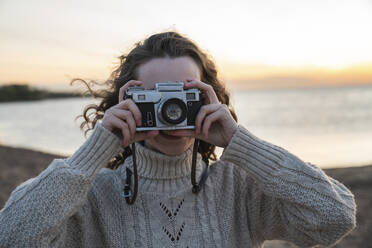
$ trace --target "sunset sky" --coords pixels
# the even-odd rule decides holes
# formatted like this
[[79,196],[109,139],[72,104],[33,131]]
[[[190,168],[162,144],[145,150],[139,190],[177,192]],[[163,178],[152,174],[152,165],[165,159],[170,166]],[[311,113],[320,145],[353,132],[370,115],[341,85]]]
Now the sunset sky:
[[71,78],[78,77],[101,80],[106,79],[116,64],[116,57],[130,48],[136,42],[156,32],[175,30],[187,35],[213,56],[224,79],[234,87],[279,87],[357,84],[372,84],[372,0],[339,0],[335,1],[321,0],[270,0],[221,1],[215,0],[181,0],[134,1],[116,0],[105,1],[99,0],[80,1],[68,0],[59,1],[47,0],[0,0],[0,84],[15,82],[25,82],[33,84],[68,85]]

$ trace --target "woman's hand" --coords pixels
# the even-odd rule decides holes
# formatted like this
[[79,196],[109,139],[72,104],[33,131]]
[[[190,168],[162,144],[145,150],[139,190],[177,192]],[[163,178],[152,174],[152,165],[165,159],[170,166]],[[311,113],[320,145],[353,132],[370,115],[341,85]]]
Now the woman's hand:
[[218,99],[214,91],[212,86],[197,80],[188,80],[185,84],[184,89],[196,88],[200,89],[206,98],[204,104],[201,108],[196,118],[195,123],[195,130],[179,130],[172,132],[172,135],[179,136],[191,136],[207,142],[214,145],[225,148],[229,143],[234,133],[237,129],[237,123],[233,118],[228,108],[225,104],[221,104]]
[[123,100],[125,92],[130,86],[138,86],[143,85],[141,81],[130,80],[132,81],[127,82],[124,86],[120,88],[119,95],[118,103],[105,111],[102,122],[102,126],[118,136],[118,137],[122,139],[122,146],[125,147],[132,143],[144,140],[158,135],[159,131],[136,132],[136,126],[140,126],[142,118],[140,111],[134,102],[130,99]]

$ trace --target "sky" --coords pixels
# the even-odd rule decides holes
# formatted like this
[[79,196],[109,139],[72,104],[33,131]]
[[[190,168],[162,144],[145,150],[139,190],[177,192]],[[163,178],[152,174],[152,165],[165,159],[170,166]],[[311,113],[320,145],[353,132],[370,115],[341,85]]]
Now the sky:
[[312,0],[246,0],[242,1],[196,0],[183,1],[169,0],[146,1],[100,0],[79,1],[67,0],[0,0],[0,84],[13,83],[24,83],[50,85],[67,85],[72,78],[79,77],[89,79],[106,80],[117,64],[117,57],[130,49],[134,43],[147,37],[153,33],[172,30],[180,32],[195,41],[214,58],[223,79],[233,87],[244,88],[313,86],[355,84],[372,84],[372,0]]

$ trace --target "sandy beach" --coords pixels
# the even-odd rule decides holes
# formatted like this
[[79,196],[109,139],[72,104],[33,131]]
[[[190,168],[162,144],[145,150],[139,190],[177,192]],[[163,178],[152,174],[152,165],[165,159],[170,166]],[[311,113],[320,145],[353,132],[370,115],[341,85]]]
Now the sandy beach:
[[[354,193],[358,207],[357,218],[357,228],[334,247],[350,248],[351,247],[371,247],[372,241],[372,210],[372,197],[371,193],[372,189],[372,165],[369,166],[346,168],[326,169],[325,172],[330,176],[342,182]],[[36,176],[49,165],[54,158],[61,158],[61,156],[26,149],[9,147],[0,145],[0,208],[3,207],[10,194],[16,186],[28,179]],[[279,241],[270,241],[265,244],[265,248],[271,248],[294,247],[293,245]]]

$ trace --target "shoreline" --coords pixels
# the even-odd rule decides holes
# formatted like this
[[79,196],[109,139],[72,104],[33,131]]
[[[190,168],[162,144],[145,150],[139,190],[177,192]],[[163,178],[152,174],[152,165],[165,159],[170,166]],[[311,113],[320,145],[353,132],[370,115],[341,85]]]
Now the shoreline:
[[[365,247],[372,242],[372,238],[370,234],[372,227],[372,213],[370,210],[372,207],[372,197],[370,196],[372,189],[372,165],[365,165],[365,166],[322,169],[326,174],[343,183],[354,193],[357,204],[357,228],[354,230],[340,242],[333,247],[347,248],[345,247]],[[10,194],[18,185],[30,178],[35,177],[39,174],[56,158],[64,158],[65,156],[38,151],[22,148],[12,147],[0,144],[0,168],[1,172],[0,177],[0,210],[4,205]],[[279,241],[272,241],[265,243],[265,248],[273,248],[296,247],[285,242]]]
[[35,101],[47,99],[55,99],[71,97],[81,97],[84,95],[79,92],[61,92],[49,91],[44,89],[40,89],[32,86],[28,84],[5,84],[0,86],[0,102],[3,103],[11,102],[26,101]]

